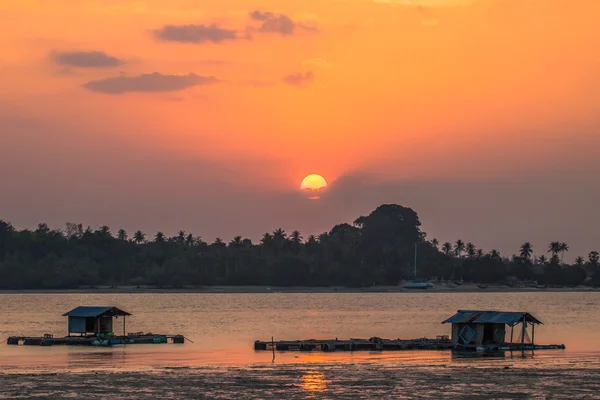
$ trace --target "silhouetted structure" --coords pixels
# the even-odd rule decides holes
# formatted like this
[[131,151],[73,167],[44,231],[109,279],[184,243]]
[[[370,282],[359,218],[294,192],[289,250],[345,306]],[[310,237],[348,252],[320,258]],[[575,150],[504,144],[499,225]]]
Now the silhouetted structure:
[[[452,323],[452,333],[451,337],[453,345],[468,348],[475,348],[481,346],[506,346],[513,343],[513,333],[514,327],[520,325],[521,329],[521,344],[534,344],[535,325],[542,323],[528,312],[521,312],[487,311],[464,310],[459,310],[455,315],[442,322],[442,324]],[[511,327],[511,333],[510,342],[506,342],[506,326]],[[526,341],[527,330],[527,326],[531,326],[531,338]]]
[[68,317],[68,336],[72,333],[78,333],[81,335],[86,335],[90,333],[97,336],[101,334],[108,334],[113,332],[113,318],[123,317],[123,335],[125,335],[126,329],[126,316],[130,316],[131,314],[115,307],[84,306],[80,306],[62,315]]

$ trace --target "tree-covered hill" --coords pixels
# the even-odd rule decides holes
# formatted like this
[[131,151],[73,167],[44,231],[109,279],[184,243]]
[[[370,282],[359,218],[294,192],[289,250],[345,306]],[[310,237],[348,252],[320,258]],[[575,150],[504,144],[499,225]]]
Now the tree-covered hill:
[[546,252],[548,256],[532,259],[533,248],[525,242],[513,257],[505,258],[493,249],[487,252],[461,240],[441,244],[435,239],[427,240],[417,215],[412,209],[396,205],[382,205],[368,215],[359,217],[353,224],[343,223],[322,234],[305,238],[297,231],[287,233],[280,229],[264,234],[258,244],[238,236],[227,243],[218,238],[212,244],[183,231],[173,238],[158,232],[152,236],[140,231],[128,233],[121,229],[113,233],[109,227],[103,226],[96,230],[86,229],[80,224],[67,223],[64,230],[52,230],[42,222],[35,231],[14,229],[11,224],[0,220],[0,289],[54,289],[101,285],[152,285],[158,287],[204,285],[346,286],[398,285],[401,280],[413,278],[415,244],[418,251],[418,277],[491,283],[504,282],[509,277],[558,285],[576,285],[584,283],[592,275],[591,285],[600,283],[598,252],[592,251],[586,259],[578,257],[575,265],[566,265],[561,261],[569,246],[561,242],[552,242]]

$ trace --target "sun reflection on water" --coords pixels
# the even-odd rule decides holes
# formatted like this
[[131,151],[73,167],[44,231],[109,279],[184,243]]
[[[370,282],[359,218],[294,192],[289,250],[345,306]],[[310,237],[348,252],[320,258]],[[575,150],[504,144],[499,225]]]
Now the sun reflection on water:
[[[317,393],[321,393],[326,391],[328,382],[325,378],[325,376],[321,371],[307,371],[307,373],[301,377],[301,381],[300,386],[302,390],[311,394]],[[307,397],[311,399],[311,396]]]

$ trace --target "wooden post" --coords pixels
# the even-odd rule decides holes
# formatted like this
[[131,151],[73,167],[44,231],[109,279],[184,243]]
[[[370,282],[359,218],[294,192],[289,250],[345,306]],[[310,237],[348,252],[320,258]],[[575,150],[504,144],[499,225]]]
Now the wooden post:
[[123,316],[123,335],[125,338],[126,334],[126,316]]
[[536,324],[532,323],[532,335],[531,342],[533,348],[534,345],[534,341],[535,329],[535,325]]
[[512,345],[513,341],[513,337],[514,325],[511,325],[511,338],[510,342]]
[[521,344],[523,345],[525,343],[525,339],[526,325],[525,315],[523,316],[522,327],[522,337]]
[[97,318],[97,332],[96,332],[98,337],[99,337],[100,329],[100,318]]
[[275,358],[275,351],[274,338],[272,335],[272,343],[271,341],[272,347],[272,351],[273,357],[272,361],[274,364]]

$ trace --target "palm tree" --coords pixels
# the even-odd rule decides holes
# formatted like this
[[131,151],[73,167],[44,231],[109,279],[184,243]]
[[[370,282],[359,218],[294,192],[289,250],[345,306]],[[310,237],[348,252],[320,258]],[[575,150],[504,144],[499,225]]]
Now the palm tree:
[[598,266],[598,264],[600,260],[600,253],[596,251],[593,251],[589,253],[588,258],[589,263],[593,266]]
[[294,230],[291,235],[291,240],[293,243],[300,244],[303,238],[302,238],[301,234],[298,230]]
[[580,267],[584,265],[585,261],[583,257],[580,256],[575,259],[575,265]]
[[236,236],[230,241],[229,246],[232,247],[237,247],[241,246],[242,242],[242,237],[240,236]]
[[263,234],[263,235],[260,241],[261,245],[265,247],[269,247],[271,244],[273,240],[273,235],[267,232],[268,233]]
[[466,245],[466,251],[469,258],[473,258],[476,254],[477,251],[475,246],[473,243],[469,242]]
[[433,247],[437,250],[439,246],[439,240],[436,238],[435,238],[431,240],[431,243]]
[[533,252],[533,248],[531,243],[530,242],[526,242],[521,245],[520,250],[520,257],[524,259],[530,260]]
[[165,240],[165,236],[163,232],[159,231],[155,234],[154,240],[155,242],[160,243],[164,242]]
[[456,241],[454,248],[456,256],[460,258],[462,254],[465,250],[465,243],[460,239]]
[[569,251],[569,247],[567,243],[563,242],[561,243],[559,248],[561,253],[561,263],[563,263],[564,255],[565,252],[568,251]]
[[543,255],[542,255],[537,259],[539,260],[537,260],[539,264],[545,265],[548,261],[547,257]]
[[102,237],[112,237],[111,232],[110,234],[110,229],[108,226],[104,225],[103,225],[96,231],[97,234]]
[[561,250],[561,242],[557,241],[554,241],[549,244],[548,252],[554,254],[552,255],[558,254]]
[[180,230],[176,239],[177,243],[182,244],[185,242],[186,235],[185,231],[181,230]]
[[186,236],[185,243],[190,247],[194,245],[196,241],[195,240],[194,236],[191,233]]
[[128,236],[125,230],[120,228],[117,234],[117,239],[122,241],[126,241],[128,237]]
[[239,274],[241,261],[241,257],[240,253],[242,248],[244,245],[243,241],[241,236],[236,236],[229,242],[229,247],[232,251],[234,255],[235,259],[235,270],[237,274]]
[[287,235],[283,229],[281,228],[277,228],[273,233],[273,238],[277,241],[284,241],[287,239]]
[[478,249],[476,253],[476,258],[479,259],[483,258],[484,254],[483,249]]
[[489,254],[492,259],[500,259],[501,257],[501,256],[498,250],[494,249],[492,249]]
[[451,255],[452,251],[452,245],[450,242],[446,242],[442,245],[442,249],[445,254],[449,256]]
[[145,237],[146,235],[140,230],[139,230],[134,233],[134,242],[138,244],[144,243],[145,241]]

